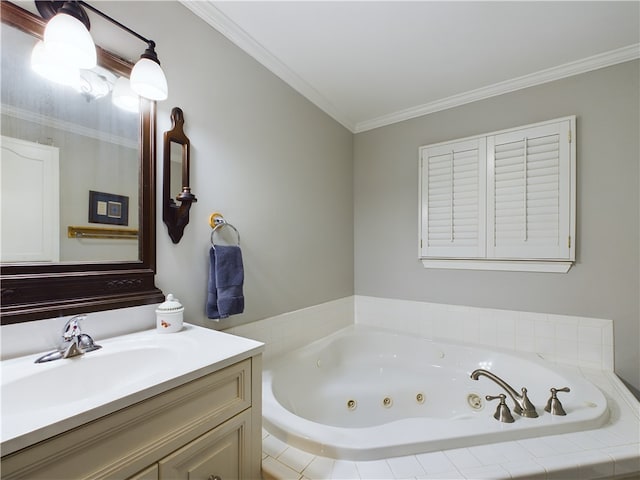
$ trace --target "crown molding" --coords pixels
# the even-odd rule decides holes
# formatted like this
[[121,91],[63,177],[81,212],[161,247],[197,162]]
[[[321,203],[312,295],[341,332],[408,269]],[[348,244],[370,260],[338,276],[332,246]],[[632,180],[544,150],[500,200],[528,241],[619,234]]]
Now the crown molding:
[[631,45],[505,81],[378,117],[360,122],[354,122],[311,85],[295,73],[210,2],[179,0],[182,4],[284,81],[302,95],[353,133],[359,133],[481,100],[591,71],[640,58],[640,44]]
[[95,139],[102,142],[106,142],[128,148],[137,150],[140,147],[138,141],[88,127],[72,122],[66,121],[26,109],[21,108],[13,105],[2,103],[1,106],[2,114],[25,121],[31,122],[36,124]]
[[354,133],[359,133],[444,110],[507,93],[542,84],[640,58],[640,44],[634,44],[628,46],[547,69],[459,94],[393,113],[357,123],[355,127]]
[[210,2],[186,0],[179,0],[183,5],[256,60],[311,102],[353,133],[355,129],[355,123],[350,119],[311,85],[290,69],[221,11]]

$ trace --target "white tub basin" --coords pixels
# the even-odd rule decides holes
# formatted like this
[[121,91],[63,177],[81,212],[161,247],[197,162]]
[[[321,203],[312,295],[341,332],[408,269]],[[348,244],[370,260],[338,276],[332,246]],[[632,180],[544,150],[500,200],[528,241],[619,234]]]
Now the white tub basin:
[[[603,425],[609,417],[608,402],[602,392],[575,371],[545,361],[532,354],[525,354],[494,348],[490,349],[451,342],[440,342],[356,324],[266,363],[263,373],[263,425],[267,431],[288,444],[317,455],[354,460],[375,460],[392,457],[594,429]],[[513,385],[513,389],[528,388],[529,398],[537,408],[538,418],[526,418],[515,414],[514,423],[501,423],[493,417],[498,402],[486,402],[486,395],[505,393],[499,385],[482,376],[478,381],[470,379],[471,372],[479,368],[491,371]],[[552,415],[544,410],[551,388],[560,388],[569,386],[572,391],[560,394],[567,416]],[[514,401],[507,397],[507,402],[513,410]]]
[[224,367],[261,349],[262,343],[191,325],[186,325],[182,331],[171,334],[160,334],[152,330],[96,341],[102,348],[77,357],[56,360],[44,363],[34,363],[44,352],[0,362],[1,372],[1,438],[3,455],[147,398]]

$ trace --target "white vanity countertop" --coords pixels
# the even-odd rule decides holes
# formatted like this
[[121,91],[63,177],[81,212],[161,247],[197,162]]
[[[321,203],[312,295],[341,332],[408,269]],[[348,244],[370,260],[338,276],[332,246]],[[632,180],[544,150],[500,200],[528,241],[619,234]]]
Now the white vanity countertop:
[[260,353],[264,346],[260,342],[192,325],[186,323],[182,331],[171,334],[160,334],[154,329],[97,341],[103,348],[77,357],[36,364],[35,360],[47,352],[1,361],[1,431],[0,438],[2,455],[6,455],[45,439],[71,429]]

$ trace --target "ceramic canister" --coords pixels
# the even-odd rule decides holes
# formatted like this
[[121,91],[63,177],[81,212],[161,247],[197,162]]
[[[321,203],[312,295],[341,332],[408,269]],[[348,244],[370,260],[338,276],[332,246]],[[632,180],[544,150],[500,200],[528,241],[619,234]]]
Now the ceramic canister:
[[156,309],[157,329],[158,333],[172,333],[180,331],[183,326],[183,318],[184,308],[180,303],[178,299],[171,294],[168,294],[165,302],[161,303]]

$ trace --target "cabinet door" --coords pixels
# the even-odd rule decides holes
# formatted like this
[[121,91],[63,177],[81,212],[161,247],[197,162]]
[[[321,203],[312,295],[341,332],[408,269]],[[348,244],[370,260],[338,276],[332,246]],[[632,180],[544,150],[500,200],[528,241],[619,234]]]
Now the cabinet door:
[[179,479],[198,480],[228,480],[245,478],[248,471],[249,448],[248,443],[251,436],[251,410],[249,409],[236,416],[175,452],[159,462],[160,471],[159,480]]

